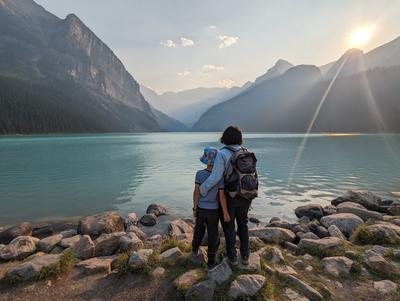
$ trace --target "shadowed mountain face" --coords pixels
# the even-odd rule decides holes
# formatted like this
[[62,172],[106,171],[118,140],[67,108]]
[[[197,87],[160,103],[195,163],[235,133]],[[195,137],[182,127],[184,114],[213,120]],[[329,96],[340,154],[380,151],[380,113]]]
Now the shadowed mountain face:
[[[70,105],[74,104],[75,108],[71,108],[83,123],[89,125],[91,120],[97,120],[96,124],[101,123],[101,131],[155,131],[164,130],[150,106],[140,92],[138,83],[134,79],[126,70],[121,62],[107,46],[75,15],[68,15],[64,20],[60,19],[48,12],[31,0],[0,0],[0,75],[3,75],[1,83],[14,82],[23,79],[20,84],[29,83],[27,90],[34,92],[37,86],[42,99],[41,103],[32,103],[29,108],[41,113],[46,121],[47,114],[52,114],[46,105],[51,102],[53,107],[68,111]],[[9,128],[3,128],[3,132],[15,132],[16,127],[23,133],[35,132],[35,126],[31,124],[25,129],[19,125],[20,120],[12,120],[8,119]],[[0,100],[4,109],[14,115],[11,105],[5,106],[11,101],[19,102],[23,100],[14,98],[9,99],[4,96]],[[65,129],[56,127],[50,123],[40,132],[68,132],[68,125]],[[74,126],[74,132],[98,131],[99,126],[84,127],[80,130]],[[34,115],[33,112],[22,112],[27,115]],[[10,90],[12,88],[2,86],[2,89]],[[76,107],[81,107],[83,111],[77,111]],[[164,122],[168,116],[163,115]],[[66,90],[67,86],[74,90]],[[56,99],[53,95],[60,95]]]
[[[318,68],[311,66],[299,66],[291,69],[281,76],[263,83],[252,88],[232,99],[209,109],[194,126],[193,130],[204,131],[220,131],[230,124],[235,124],[247,131],[294,132],[302,132],[306,131],[321,100],[331,81],[322,77]],[[312,130],[314,132],[365,132],[400,131],[400,103],[399,99],[400,91],[400,66],[375,69],[345,77],[339,77],[332,87],[319,113]]]

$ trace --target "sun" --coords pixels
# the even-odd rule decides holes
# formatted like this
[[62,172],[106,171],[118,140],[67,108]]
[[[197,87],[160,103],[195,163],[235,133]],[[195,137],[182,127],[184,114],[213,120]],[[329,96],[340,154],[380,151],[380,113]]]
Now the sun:
[[353,48],[357,48],[361,47],[367,43],[370,39],[372,35],[373,30],[372,27],[364,26],[366,27],[360,27],[353,31],[349,38],[349,46]]

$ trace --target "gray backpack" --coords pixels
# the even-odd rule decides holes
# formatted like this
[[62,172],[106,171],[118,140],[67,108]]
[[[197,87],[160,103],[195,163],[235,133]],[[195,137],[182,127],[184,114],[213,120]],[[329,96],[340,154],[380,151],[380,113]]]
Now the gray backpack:
[[225,190],[232,199],[238,196],[247,200],[250,202],[258,196],[258,177],[256,168],[256,164],[257,160],[254,154],[243,147],[241,147],[237,150],[228,146],[223,147],[231,151],[232,155],[227,168],[224,175]]

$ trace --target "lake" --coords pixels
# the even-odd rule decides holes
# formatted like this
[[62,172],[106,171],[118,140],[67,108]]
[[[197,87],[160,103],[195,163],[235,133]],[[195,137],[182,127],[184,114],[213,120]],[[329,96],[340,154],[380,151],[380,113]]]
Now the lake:
[[[0,138],[0,224],[5,225],[27,220],[36,221],[86,215],[109,210],[116,210],[124,214],[133,211],[142,214],[150,202],[158,202],[170,208],[171,214],[181,217],[191,215],[194,172],[204,167],[199,160],[204,146],[211,145],[221,147],[218,143],[219,133],[151,133],[142,134],[79,135],[75,136],[20,136]],[[260,196],[253,202],[251,214],[266,222],[272,215],[290,219],[294,217],[293,208],[311,202],[325,204],[348,189],[368,189],[384,197],[391,198],[391,192],[400,190],[400,135],[312,135],[308,137],[302,156],[298,161],[289,188],[288,182],[296,154],[305,135],[299,134],[245,134],[245,145],[257,154],[260,183]]]

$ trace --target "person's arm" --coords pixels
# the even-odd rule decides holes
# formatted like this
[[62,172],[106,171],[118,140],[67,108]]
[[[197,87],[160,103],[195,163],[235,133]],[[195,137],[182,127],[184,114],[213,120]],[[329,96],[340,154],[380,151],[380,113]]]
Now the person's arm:
[[209,177],[201,184],[200,188],[200,192],[202,196],[206,196],[209,190],[217,184],[222,178],[224,174],[225,168],[225,162],[223,157],[222,156],[221,152],[218,152],[218,153],[215,159],[213,168],[211,173]]
[[197,213],[198,206],[200,194],[200,188],[199,190],[200,185],[199,184],[195,184],[195,186],[193,194],[193,217],[196,217]]
[[229,222],[231,219],[229,215],[229,213],[227,207],[227,203],[225,195],[225,193],[224,189],[219,189],[219,196],[220,202],[223,212],[224,222]]

